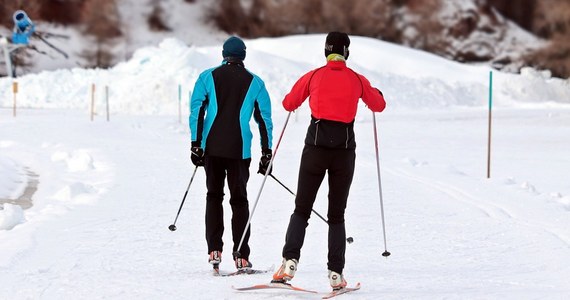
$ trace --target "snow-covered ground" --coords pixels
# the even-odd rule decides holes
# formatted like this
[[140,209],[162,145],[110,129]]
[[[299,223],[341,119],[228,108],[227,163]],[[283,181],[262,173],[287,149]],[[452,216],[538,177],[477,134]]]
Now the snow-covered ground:
[[[347,233],[355,242],[347,246],[345,275],[350,283],[362,282],[363,290],[342,297],[360,299],[567,299],[570,294],[570,186],[567,175],[570,168],[570,82],[551,78],[528,68],[521,76],[494,72],[494,98],[491,179],[486,179],[488,69],[449,62],[438,57],[367,38],[352,37],[349,66],[362,73],[384,92],[389,108],[377,115],[383,192],[389,258],[382,257],[383,243],[371,113],[362,106],[357,116],[357,168],[347,210]],[[270,274],[222,278],[210,276],[204,236],[205,178],[202,169],[198,171],[176,225],[179,229],[172,233],[166,228],[173,222],[194,167],[189,160],[188,93],[201,70],[221,62],[221,47],[188,47],[179,40],[167,39],[158,46],[137,50],[132,59],[107,71],[75,69],[44,72],[19,78],[18,115],[12,118],[11,81],[0,79],[0,201],[19,199],[29,182],[29,171],[39,176],[32,207],[25,210],[7,203],[0,212],[0,299],[315,299],[319,296],[285,291],[235,292],[230,287],[269,281]],[[274,136],[278,137],[287,115],[279,103],[298,76],[324,63],[323,49],[324,34],[247,41],[246,66],[264,79],[272,97],[275,128]],[[267,180],[252,221],[251,259],[255,267],[264,268],[279,264],[284,235],[293,206],[293,197],[273,180]],[[311,220],[294,284],[324,292],[328,290],[326,275],[326,224],[315,215]],[[292,116],[275,159],[275,176],[290,188],[295,189],[300,154],[309,117],[307,103]],[[249,190],[251,208],[264,178],[253,170],[260,156],[255,148]],[[232,270],[230,230],[227,226],[222,270]],[[95,120],[89,121],[90,83],[97,83]],[[315,210],[326,216],[326,181],[315,205]],[[102,88],[109,85],[111,117],[106,122]],[[178,115],[178,84],[182,85],[182,122]],[[231,210],[225,200],[227,224]]]

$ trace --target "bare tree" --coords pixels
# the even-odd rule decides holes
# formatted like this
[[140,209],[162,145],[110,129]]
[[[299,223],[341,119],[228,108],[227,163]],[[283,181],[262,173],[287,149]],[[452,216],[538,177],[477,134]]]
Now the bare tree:
[[534,53],[529,56],[528,60],[531,66],[540,69],[545,69],[550,70],[553,76],[563,78],[570,78],[570,41],[568,38],[558,34],[552,41],[549,46]]
[[24,10],[29,17],[33,20],[37,19],[40,14],[41,4],[41,0],[0,0],[0,25],[6,26],[8,28],[12,28],[14,24],[12,19],[13,13],[17,10]]
[[219,2],[213,7],[209,13],[211,17],[219,28],[229,33],[237,33],[244,36],[248,36],[249,31],[247,26],[248,20],[247,16],[240,2],[241,1],[229,0],[219,0]]
[[152,10],[147,19],[147,24],[148,22],[149,28],[153,31],[171,31],[172,29],[167,25],[166,24],[165,20],[164,11],[160,3],[160,0],[151,0]]
[[34,0],[40,4],[40,9],[39,16],[42,20],[54,23],[57,23],[65,25],[78,24],[81,20],[81,9],[85,1],[86,0]]
[[80,55],[88,61],[89,66],[106,68],[112,66],[114,61],[114,57],[112,52],[112,48],[115,43],[117,38],[121,36],[122,32],[120,27],[119,12],[115,0],[86,0],[81,14],[84,27],[84,32],[92,36],[94,40],[95,48],[86,50]]

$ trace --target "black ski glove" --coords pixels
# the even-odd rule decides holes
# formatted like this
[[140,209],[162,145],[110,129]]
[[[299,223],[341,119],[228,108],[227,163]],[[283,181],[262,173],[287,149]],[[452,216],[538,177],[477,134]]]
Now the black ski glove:
[[[272,156],[272,150],[270,149],[263,149],[262,151],[262,155],[260,159],[258,173],[259,174],[265,175],[269,166]],[[273,164],[271,168],[269,171],[269,175],[272,173],[273,169]]]
[[194,165],[198,167],[205,166],[204,151],[201,147],[192,146],[194,147],[191,147],[191,160]]

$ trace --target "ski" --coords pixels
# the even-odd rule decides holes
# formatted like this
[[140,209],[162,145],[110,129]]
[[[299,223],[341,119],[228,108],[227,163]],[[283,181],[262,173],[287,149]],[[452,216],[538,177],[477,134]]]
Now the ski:
[[283,289],[301,292],[312,293],[319,293],[316,291],[310,290],[295,286],[292,285],[287,283],[279,282],[269,282],[271,283],[264,284],[260,284],[244,287],[236,287],[232,286],[232,289],[239,291],[247,291],[265,289]]
[[220,271],[219,269],[215,269],[214,272],[214,276],[227,277],[229,276],[242,275],[262,274],[270,272],[268,271],[270,270],[251,269],[235,271],[236,272],[228,272]]
[[353,287],[346,287],[338,290],[334,290],[331,292],[322,297],[322,299],[328,299],[350,292],[354,291],[359,290],[361,286],[360,283],[358,283]]
[[274,268],[274,266],[269,267],[271,268],[263,269],[250,269],[240,270],[232,272],[226,272],[222,271],[218,268],[214,268],[213,271],[213,275],[216,276],[225,277],[239,275],[245,275],[262,274],[270,272],[272,272]]

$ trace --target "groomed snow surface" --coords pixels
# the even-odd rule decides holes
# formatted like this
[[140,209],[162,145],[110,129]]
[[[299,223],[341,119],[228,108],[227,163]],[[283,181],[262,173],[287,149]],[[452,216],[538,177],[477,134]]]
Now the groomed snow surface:
[[[489,68],[482,66],[468,66],[372,39],[353,37],[348,64],[382,90],[389,104],[385,112],[376,115],[388,249],[393,255],[385,259],[377,176],[372,114],[363,106],[359,108],[355,128],[357,136],[357,165],[346,214],[347,233],[355,242],[347,246],[345,275],[349,283],[362,282],[362,289],[342,298],[367,299],[568,299],[570,293],[570,188],[568,177],[570,166],[570,82],[549,77],[547,73],[527,69],[520,75],[493,72],[493,124],[491,178],[486,178]],[[167,228],[174,220],[194,168],[189,159],[188,95],[199,72],[221,63],[221,47],[188,47],[178,40],[168,38],[155,47],[142,48],[127,62],[108,70],[72,69],[38,73],[19,78],[17,118],[12,117],[12,82],[6,78],[0,80],[0,246],[0,299],[318,299],[321,295],[272,290],[239,293],[230,288],[270,281],[270,274],[219,278],[211,275],[204,235],[205,175],[199,168],[173,233]],[[245,40],[248,48],[246,67],[264,79],[272,97],[275,144],[287,117],[279,102],[300,75],[325,63],[322,48],[324,34],[270,39]],[[294,206],[292,195],[271,179],[267,179],[253,217],[250,258],[257,269],[280,264],[285,231]],[[327,293],[326,253],[327,225],[315,215],[311,219],[294,284]],[[295,191],[301,150],[310,115],[307,102],[291,118],[276,156],[274,176]],[[254,134],[251,176],[248,188],[251,210],[263,180],[256,167],[259,157],[258,136]],[[226,198],[223,270],[231,271],[231,209]],[[16,205],[31,181],[29,173],[38,175],[31,209]],[[325,179],[313,209],[326,217],[327,183]],[[94,121],[89,116],[91,84],[96,84]],[[109,86],[110,122],[106,122],[105,86]],[[179,121],[179,84],[182,115]]]

